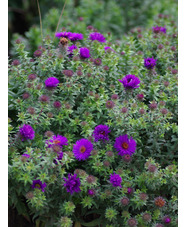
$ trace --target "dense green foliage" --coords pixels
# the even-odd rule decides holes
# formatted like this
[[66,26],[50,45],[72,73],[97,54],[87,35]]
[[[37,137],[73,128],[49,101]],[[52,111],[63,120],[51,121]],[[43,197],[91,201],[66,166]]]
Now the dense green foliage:
[[[79,49],[75,50],[72,59],[67,54],[66,47],[57,44],[59,40],[56,37],[53,43],[54,30],[58,16],[52,17],[57,10],[52,8],[42,24],[46,25],[44,44],[41,48],[43,54],[33,60],[25,44],[30,44],[32,48],[41,44],[39,28],[33,28],[26,34],[30,41],[18,40],[14,43],[13,51],[20,63],[9,62],[9,183],[9,202],[11,206],[15,206],[19,213],[28,218],[32,217],[37,226],[72,226],[72,222],[79,226],[105,226],[109,227],[128,226],[130,218],[134,218],[138,222],[137,226],[150,227],[163,222],[163,216],[168,215],[171,219],[170,227],[177,227],[177,67],[177,26],[171,17],[156,18],[152,26],[166,26],[167,33],[154,34],[152,29],[135,28],[116,42],[110,33],[104,35],[107,40],[106,44],[88,40],[90,30],[86,29],[87,24],[83,21],[67,26],[68,20],[65,25],[67,31],[76,32],[83,32],[84,40],[75,43],[79,47],[86,47],[90,49],[91,58],[82,60],[79,56]],[[133,137],[137,144],[137,148],[129,163],[124,158],[118,155],[114,147],[115,139],[124,134]],[[63,148],[63,160],[55,164],[56,153],[46,146],[47,131],[64,136],[68,139],[68,145]],[[94,147],[90,157],[84,161],[76,160],[72,151],[74,143],[81,138],[90,139]],[[69,173],[76,173],[81,181],[81,192],[70,195],[64,186],[64,178]],[[133,74],[141,79],[140,87],[131,92],[125,91],[122,85],[118,80],[128,74]],[[108,142],[94,142],[92,135],[95,127],[100,124],[108,125],[111,131]],[[35,132],[35,139],[22,141],[19,134],[19,127],[26,123],[32,126]],[[50,91],[45,88],[45,80],[52,76],[58,78],[61,84],[55,89]],[[109,177],[114,171],[122,177],[122,188],[114,188],[109,181]],[[154,70],[149,70],[144,67],[144,58],[153,57],[158,60]],[[31,188],[34,179],[39,179],[47,185],[45,192]],[[160,196],[167,202],[161,207],[156,206],[154,199]],[[147,223],[142,216],[146,213],[151,214],[151,220]],[[73,70],[72,77],[65,76],[64,70]],[[96,193],[93,197],[87,194],[88,189],[94,189]],[[56,109],[53,105],[55,101],[60,101],[62,107]],[[46,95],[50,98],[47,102],[41,101],[41,95]],[[126,196],[129,200],[129,204],[125,205],[120,201]],[[32,81],[27,78],[31,74],[37,74],[36,79]],[[81,7],[77,7],[78,16],[84,16]],[[94,175],[94,181],[90,183],[87,179],[89,175]],[[110,99],[115,105],[109,109],[107,103]],[[94,59],[101,58],[101,65],[96,65]],[[114,51],[105,51],[104,46],[110,46]],[[26,152],[31,156],[27,159],[22,156]],[[154,110],[148,106],[152,103],[156,103]],[[119,99],[112,99],[112,94],[117,94]],[[140,100],[136,95],[143,94],[144,98]],[[93,1],[93,7],[102,7]],[[129,187],[133,189],[131,195],[127,191]],[[113,156],[108,155],[108,151],[113,151]],[[36,45],[33,34],[39,34],[34,37],[38,41]],[[115,4],[112,0],[104,3]],[[150,167],[155,166],[155,171],[151,171]],[[49,18],[53,18],[55,22],[51,22]],[[96,28],[100,28],[98,24],[94,24]],[[86,1],[80,2],[86,6]],[[100,23],[105,22],[101,18]],[[92,9],[89,5],[90,14]],[[68,45],[72,44],[68,40]]]

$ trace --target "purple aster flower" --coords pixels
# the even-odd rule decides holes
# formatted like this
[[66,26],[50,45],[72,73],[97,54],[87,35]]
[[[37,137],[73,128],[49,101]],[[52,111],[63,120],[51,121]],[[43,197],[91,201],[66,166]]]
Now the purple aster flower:
[[68,174],[68,178],[64,178],[65,183],[64,186],[64,188],[65,186],[68,193],[69,191],[72,195],[75,191],[76,192],[78,193],[80,190],[81,192],[80,185],[81,183],[79,178],[77,178],[77,174],[71,175],[73,174]]
[[127,75],[123,78],[121,79],[123,80],[119,80],[117,81],[121,82],[126,90],[131,89],[135,89],[139,87],[140,82],[139,78],[134,75],[129,75],[131,74]]
[[45,80],[45,84],[46,88],[53,88],[58,86],[59,82],[59,80],[58,79],[54,77],[51,77]]
[[64,38],[68,38],[73,34],[70,32],[65,32],[67,31],[63,32],[57,32],[55,35],[55,37],[59,38],[64,37]]
[[31,140],[33,140],[35,136],[35,133],[32,127],[29,125],[24,124],[22,127],[20,127],[19,131],[22,137],[22,141],[30,139]]
[[74,144],[73,148],[73,152],[76,159],[79,160],[84,160],[88,158],[91,154],[92,149],[93,151],[93,144],[87,139],[81,139],[77,141],[76,144]]
[[127,192],[129,195],[133,193],[133,188],[129,188],[131,187],[127,188]]
[[171,218],[167,215],[163,217],[163,221],[166,225],[167,224],[171,223]]
[[41,189],[44,193],[45,189],[44,188],[46,187],[46,183],[41,184],[43,183],[39,180],[33,180],[32,188],[34,189],[35,188]]
[[73,41],[82,40],[83,40],[83,34],[79,33],[71,33],[73,34],[69,35],[69,39],[73,42]]
[[96,32],[93,33],[92,32],[89,36],[89,39],[93,41],[96,40],[99,42],[106,42],[106,40],[104,36],[100,33]]
[[95,190],[93,189],[89,189],[88,191],[88,195],[93,196],[95,195]]
[[58,164],[57,160],[60,161],[62,160],[63,156],[63,152],[61,151],[62,152],[58,152],[57,158],[52,161],[56,164]]
[[154,68],[154,67],[156,64],[157,59],[155,59],[152,57],[153,58],[148,58],[144,59],[144,65],[147,69],[151,69]]
[[48,148],[52,147],[52,145],[57,145],[61,147],[61,149],[63,145],[68,145],[68,141],[67,138],[60,135],[55,136],[54,134],[54,136],[49,139],[51,140],[47,140],[46,143],[48,146]]
[[73,56],[73,51],[78,48],[77,47],[76,45],[72,45],[70,46],[69,46],[67,50],[70,56]]
[[21,155],[23,156],[21,157],[24,157],[28,159],[29,157],[30,159],[30,155],[26,153],[25,153]]
[[83,58],[89,58],[90,56],[90,52],[88,48],[84,47],[83,47],[81,48],[80,49],[80,56]]
[[109,127],[105,125],[99,125],[97,126],[96,126],[93,133],[94,141],[97,142],[99,140],[104,140],[102,141],[109,140],[108,133],[112,131],[109,130]]
[[122,179],[119,174],[116,174],[114,173],[110,175],[110,182],[113,186],[114,187],[118,187],[118,185],[121,189],[122,186],[121,185]]
[[166,29],[164,25],[164,27],[158,26],[154,27],[153,28],[153,32],[156,33],[166,33]]
[[126,154],[131,155],[135,152],[136,148],[136,144],[135,139],[134,141],[132,137],[129,139],[127,134],[123,135],[122,135],[116,138],[116,141],[114,145],[115,149],[119,152],[118,155],[122,156]]

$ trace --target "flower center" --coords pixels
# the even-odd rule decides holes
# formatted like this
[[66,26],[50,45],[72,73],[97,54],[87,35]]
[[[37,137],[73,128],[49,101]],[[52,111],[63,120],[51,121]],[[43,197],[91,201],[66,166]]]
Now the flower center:
[[80,151],[82,153],[84,153],[86,150],[87,149],[83,146],[81,146]]
[[105,131],[101,131],[100,134],[105,135]]
[[40,188],[41,188],[40,184],[35,184],[35,187]]
[[54,145],[55,144],[59,144],[61,142],[58,140],[53,140]]
[[132,79],[131,78],[127,80],[128,84]]
[[125,141],[123,144],[122,142],[122,147],[125,149],[129,148],[128,147],[128,145]]

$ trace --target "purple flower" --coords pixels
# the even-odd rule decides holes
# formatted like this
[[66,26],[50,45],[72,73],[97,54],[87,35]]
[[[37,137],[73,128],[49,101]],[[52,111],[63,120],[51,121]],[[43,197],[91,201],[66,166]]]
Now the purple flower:
[[84,160],[88,158],[91,154],[92,149],[93,151],[93,144],[87,139],[81,139],[77,141],[76,144],[74,144],[73,148],[73,152],[76,159],[79,160]]
[[132,194],[133,193],[133,189],[129,187],[128,189],[127,187],[127,192],[128,194]]
[[57,158],[52,161],[56,164],[58,164],[57,160],[60,161],[62,160],[63,156],[63,152],[61,151],[62,152],[58,152]]
[[114,173],[110,175],[110,182],[113,186],[114,187],[119,187],[117,186],[121,187],[122,178],[121,178],[119,174],[116,174]]
[[46,141],[46,143],[48,146],[48,148],[52,147],[52,145],[57,145],[61,147],[62,149],[62,146],[67,145],[68,145],[68,141],[67,138],[60,135],[55,136],[55,134],[51,139]]
[[54,77],[51,77],[45,80],[45,84],[46,88],[53,88],[58,86],[59,82],[59,80],[58,79]]
[[44,193],[45,189],[44,188],[46,187],[46,183],[41,184],[43,183],[39,180],[33,180],[32,188],[34,189],[35,188],[41,189]]
[[70,32],[65,32],[67,31],[63,32],[57,32],[55,35],[55,37],[59,38],[64,37],[64,38],[68,38],[73,34]]
[[73,42],[73,41],[82,40],[83,40],[83,34],[79,33],[71,33],[71,35],[69,35],[69,39]]
[[167,215],[163,217],[163,221],[165,224],[169,224],[171,222],[171,218]]
[[31,140],[33,140],[35,136],[35,133],[32,127],[29,125],[24,124],[22,127],[20,127],[19,131],[22,137],[22,141],[30,139]]
[[77,178],[77,174],[71,175],[73,174],[68,174],[68,178],[63,178],[65,182],[64,187],[66,187],[67,192],[70,192],[72,194],[75,192],[79,193],[78,192],[82,190],[79,188],[81,183],[79,178]]
[[92,196],[95,195],[95,190],[93,189],[89,189],[88,191],[88,195]]
[[21,155],[23,156],[21,157],[24,157],[28,159],[29,157],[30,159],[30,155],[26,153],[25,153]]
[[67,50],[70,56],[73,56],[73,51],[78,48],[77,47],[76,45],[72,45],[70,46],[69,46]]
[[164,27],[156,26],[157,27],[153,27],[153,32],[156,33],[166,33],[166,29],[164,25]]
[[131,74],[127,75],[123,78],[121,79],[123,80],[119,80],[117,81],[121,82],[126,90],[131,89],[135,89],[139,87],[140,82],[139,78],[134,75],[129,75]]
[[96,32],[93,33],[92,32],[89,36],[89,39],[93,41],[96,40],[99,42],[106,42],[106,40],[104,36],[100,33]]
[[135,140],[132,139],[132,137],[129,139],[127,134],[123,135],[122,135],[116,138],[116,141],[114,145],[115,149],[119,152],[118,155],[122,156],[128,154],[128,155],[132,155],[135,152],[136,148],[136,144]]
[[90,52],[88,48],[84,47],[83,47],[81,48],[80,49],[80,56],[83,58],[89,58],[90,57],[90,53],[88,52]]
[[97,142],[99,140],[104,140],[102,141],[109,140],[108,133],[112,131],[109,130],[109,127],[105,125],[99,125],[97,126],[96,126],[93,133],[94,141]]
[[147,69],[151,69],[154,68],[154,67],[156,64],[157,59],[155,59],[152,57],[153,58],[148,58],[144,59],[144,65]]

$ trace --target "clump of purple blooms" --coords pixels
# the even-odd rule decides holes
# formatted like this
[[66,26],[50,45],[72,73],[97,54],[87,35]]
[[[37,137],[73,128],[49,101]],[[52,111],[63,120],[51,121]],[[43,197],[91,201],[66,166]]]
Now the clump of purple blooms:
[[62,38],[60,37],[67,38],[71,41],[74,42],[72,41],[82,40],[83,38],[83,34],[79,33],[65,32],[67,31],[63,32],[58,32],[54,35],[58,38]]
[[75,41],[79,40],[83,40],[83,34],[79,33],[72,33],[69,37],[70,41],[74,42]]
[[110,175],[110,182],[113,186],[114,187],[119,187],[117,186],[122,187],[121,185],[122,179],[120,175],[115,173],[114,173]]
[[148,69],[153,69],[156,64],[157,59],[154,59],[153,57],[151,58],[145,58],[144,61],[144,66]]
[[24,124],[22,127],[20,127],[19,131],[21,135],[22,139],[22,141],[30,139],[31,140],[33,140],[35,136],[35,133],[32,127],[29,125]]
[[90,56],[90,52],[88,48],[84,47],[83,47],[81,48],[80,49],[80,56],[83,58],[89,58]]
[[164,27],[158,26],[154,27],[153,28],[153,32],[156,33],[166,33],[166,32],[167,28],[166,30],[165,25]]
[[118,155],[122,156],[127,155],[125,154],[131,155],[135,152],[136,148],[136,144],[135,139],[134,141],[132,137],[129,139],[127,134],[124,135],[120,135],[122,136],[117,137],[114,145],[115,149],[119,152]]
[[123,78],[121,80],[117,80],[122,83],[125,89],[126,90],[131,89],[135,89],[139,87],[140,82],[139,78],[134,75],[129,75],[131,74],[127,75]]
[[99,125],[97,126],[96,126],[93,133],[94,141],[96,142],[100,140],[105,141],[105,140],[109,140],[108,133],[112,132],[110,131],[108,126],[104,125]]
[[68,178],[63,178],[65,182],[64,187],[66,187],[67,192],[70,192],[72,195],[75,191],[77,194],[80,190],[81,192],[80,185],[81,183],[79,177],[78,179],[77,174],[71,175],[73,174],[68,174]]
[[51,147],[54,145],[57,145],[61,147],[62,149],[62,146],[67,145],[68,145],[68,139],[66,137],[59,135],[56,136],[55,134],[53,137],[50,138],[52,139],[46,140],[46,143],[49,149]]
[[74,143],[73,150],[73,152],[76,159],[79,160],[84,160],[88,159],[88,158],[91,154],[92,149],[93,151],[93,144],[87,139],[81,139],[77,141],[75,145]]
[[92,32],[89,36],[89,39],[93,41],[96,40],[99,42],[106,42],[106,40],[104,36],[100,33],[96,32],[93,33]]
[[59,80],[55,77],[49,77],[49,78],[45,80],[45,84],[46,88],[54,88],[58,86],[59,82]]
[[37,188],[43,191],[44,192],[45,191],[46,183],[43,183],[39,180],[33,180],[32,186],[33,190],[35,188]]
[[64,37],[64,38],[68,38],[73,34],[70,32],[65,32],[67,31],[63,32],[57,32],[55,35],[55,37],[59,38]]

